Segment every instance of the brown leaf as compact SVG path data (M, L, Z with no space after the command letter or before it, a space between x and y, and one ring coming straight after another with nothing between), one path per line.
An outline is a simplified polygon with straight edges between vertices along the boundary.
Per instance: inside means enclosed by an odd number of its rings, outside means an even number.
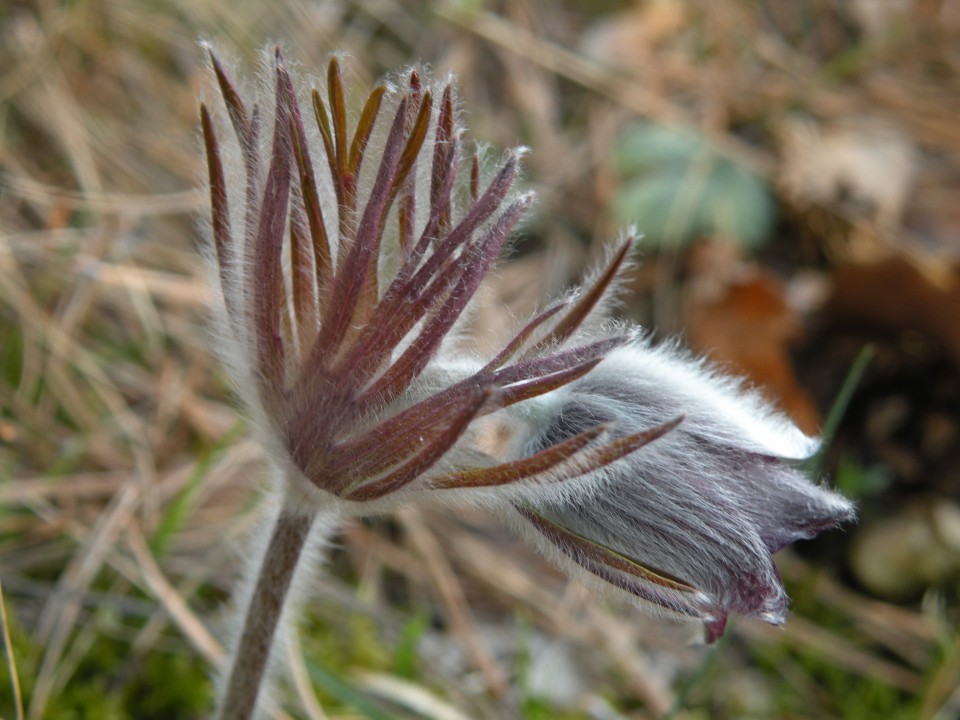
M902 254L888 252L879 255L851 258L840 265L835 272L834 289L825 309L831 320L842 323L864 325L891 332L918 332L940 343L956 365L960 366L960 281L957 268L930 260L925 263Z

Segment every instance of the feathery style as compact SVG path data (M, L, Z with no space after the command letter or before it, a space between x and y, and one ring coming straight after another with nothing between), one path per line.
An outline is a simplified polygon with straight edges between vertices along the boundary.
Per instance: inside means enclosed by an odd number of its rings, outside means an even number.
M211 198L210 253L218 285L218 348L283 483L277 489L284 504L249 605L220 717L247 717L253 712L283 599L316 514L354 516L386 511L424 496L453 503L475 501L503 510L543 552L573 572L583 572L676 616L702 620L712 641L733 611L781 623L787 602L770 554L783 545L853 517L848 501L811 483L784 460L808 456L817 445L748 392L674 350L652 347L632 328L604 320L604 309L633 246L632 237L619 244L589 285L536 313L494 357L480 359L464 354L457 341L479 288L533 197L514 191L521 151L511 151L484 181L478 154L466 155L453 84L430 82L415 69L396 87L381 83L367 96L350 130L349 99L336 57L328 65L324 90L299 91L279 50L268 56L270 88L251 103L212 52L210 58L222 102L200 108ZM508 441L493 452L479 440L491 425L505 431Z

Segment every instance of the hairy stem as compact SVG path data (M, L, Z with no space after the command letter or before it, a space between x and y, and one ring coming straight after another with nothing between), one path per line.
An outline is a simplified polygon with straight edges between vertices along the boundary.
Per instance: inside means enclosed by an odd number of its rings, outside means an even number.
M253 717L277 628L294 574L314 520L313 516L290 513L285 507L280 512L273 529L243 622L242 631L232 662L221 703L220 720L247 720Z

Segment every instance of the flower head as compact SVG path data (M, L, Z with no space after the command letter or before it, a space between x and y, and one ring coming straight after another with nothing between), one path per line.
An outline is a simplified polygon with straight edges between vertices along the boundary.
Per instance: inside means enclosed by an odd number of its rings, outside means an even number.
M478 360L456 352L456 335L481 284L532 198L514 191L520 152L511 152L484 182L478 157L465 155L452 83L433 84L414 69L398 88L380 84L367 97L351 131L339 60L330 60L324 90L300 94L278 49L268 58L270 89L251 104L211 52L212 65L222 102L200 108L212 206L211 253L219 285L221 354L286 483L284 494L307 513L323 506L347 514L376 513L416 496L482 500L519 518L547 553L676 614L701 618L716 637L730 611L781 621L785 599L769 554L784 544L851 517L849 503L813 485L781 460L810 453L812 442L753 398L689 360L638 343L635 329L595 322L633 246L630 237L618 247L592 284L533 316L494 357ZM507 428L513 441L498 453L483 452L479 431L493 422Z
M810 457L819 444L773 411L755 394L670 347L653 348L639 343L614 351L589 374L551 397L552 415L530 440L529 451L561 441L601 422L612 425L615 436L649 426L660 418L684 413L684 422L657 442L590 475L577 496L561 493L533 495L515 505L518 514L534 529L534 540L578 569L585 570L639 598L681 615L704 620L710 641L721 635L730 612L754 616L779 625L785 619L786 597L771 554L797 539L807 539L854 516L853 506L840 495L814 485L788 461Z

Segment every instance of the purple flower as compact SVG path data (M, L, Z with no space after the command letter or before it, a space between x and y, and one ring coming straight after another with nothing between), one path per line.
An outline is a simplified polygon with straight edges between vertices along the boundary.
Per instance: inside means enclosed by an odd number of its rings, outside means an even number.
M808 456L816 444L750 395L686 357L636 343L637 330L605 321L601 311L632 248L632 238L620 244L593 283L533 316L494 358L466 356L457 342L478 289L533 198L514 192L520 153L513 150L484 180L478 155L464 155L453 85L430 83L415 69L398 86L378 85L366 98L350 130L347 94L336 57L329 64L324 91L299 92L279 50L267 59L272 86L252 104L211 53L221 103L200 108L212 206L210 255L219 287L218 349L283 481L285 513L359 515L380 512L425 495L450 503L480 501L518 519L548 556L676 614L705 620L711 640L720 634L730 611L782 622L786 600L770 555L781 546L853 517L849 502L812 484L783 460ZM506 441L493 450L482 442L490 427L503 431Z
M532 431L529 452L564 440L600 423L612 426L614 436L631 433L682 413L683 423L655 443L591 474L573 493L533 494L515 506L518 513L536 532L530 534L538 545L576 571L584 570L641 599L679 615L702 619L710 642L721 636L730 612L754 616L778 625L785 620L787 600L771 554L797 539L808 539L855 516L851 502L811 482L789 462L809 457L819 445L784 418L771 411L756 394L744 391L737 382L668 347L653 348L640 343L613 351L591 373L550 397L549 419Z

